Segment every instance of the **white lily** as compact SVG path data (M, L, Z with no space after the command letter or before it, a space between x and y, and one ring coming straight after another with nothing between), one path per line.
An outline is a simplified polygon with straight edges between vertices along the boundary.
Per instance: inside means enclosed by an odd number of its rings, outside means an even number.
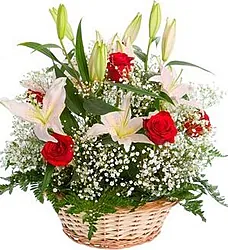
M111 112L107 114L101 116L101 122L104 124L97 124L93 125L87 133L87 136L91 137L95 137L104 134L110 134L113 141L117 142L120 144L124 145L125 150L128 152L132 143L147 143L152 144L148 137L142 134L136 134L136 132L140 130L143 126L143 117L136 117L131 119L131 115L130 102L131 95L132 94L128 93L125 98L120 108L121 111Z
M186 94L190 92L191 90L190 86L186 84L181 83L181 81L179 81L181 74L178 76L176 76L176 72L173 70L168 69L170 68L163 67L162 71L161 72L161 80L163 89L173 98L178 102L180 102L182 97Z
M57 78L54 82L50 89L48 89L43 99L42 109L38 105L34 105L29 103L20 103L15 100L11 100L4 98L0 99L0 103L4 105L10 112L19 117L27 121L31 122L35 124L34 129L35 134L40 140L57 142L57 140L48 133L48 129L53 129L55 133L61 134L65 134L62 128L62 125L60 120L60 116L63 111L65 107L65 103L66 93L64 87L66 83L66 78Z
M159 82L162 84L162 90L163 90L178 104L184 104L196 107L200 106L198 105L201 105L194 101L188 101L182 98L193 90L189 84L182 83L181 75L182 71L177 77L175 70L171 69L163 66L161 70L161 75L159 76L152 77L151 80Z

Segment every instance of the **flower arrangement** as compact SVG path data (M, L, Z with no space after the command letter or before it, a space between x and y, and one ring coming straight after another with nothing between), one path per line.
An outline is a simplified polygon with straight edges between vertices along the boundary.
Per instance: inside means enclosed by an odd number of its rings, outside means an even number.
M29 42L19 44L44 54L52 60L52 67L36 72L30 72L21 83L27 90L13 101L5 98L0 99L0 103L15 115L13 126L13 141L7 142L2 159L2 166L13 171L8 178L1 178L6 182L0 185L0 193L11 192L17 185L24 191L30 188L38 200L43 203L45 198L51 202L58 213L63 209L70 214L83 214L83 222L88 224L88 238L92 239L93 234L97 232L97 222L106 214L116 213L117 208L130 208L133 210L147 203L159 201L167 201L181 204L186 210L198 215L205 221L201 196L209 193L215 200L224 205L224 198L220 196L217 187L210 185L203 171L211 165L214 157L224 157L214 146L214 138L215 130L205 109L217 102L220 97L210 87L183 82L183 70L178 70L178 66L191 66L212 73L194 64L181 61L168 61L174 46L176 31L176 20L168 19L161 39L158 35L161 23L161 9L159 3L154 2L150 15L149 26L148 48L146 54L140 47L133 45L138 35L143 15L138 14L127 27L122 38L117 33L109 42L105 42L100 33L96 31L96 38L89 52L85 52L82 36L81 20L78 26L76 40L68 20L66 7L61 4L58 9L52 8L50 12L55 22L60 45ZM63 52L64 60L60 59L52 52L55 48ZM65 38L70 41L72 47L68 52L64 43ZM152 55L151 50L157 50L161 44L161 55Z

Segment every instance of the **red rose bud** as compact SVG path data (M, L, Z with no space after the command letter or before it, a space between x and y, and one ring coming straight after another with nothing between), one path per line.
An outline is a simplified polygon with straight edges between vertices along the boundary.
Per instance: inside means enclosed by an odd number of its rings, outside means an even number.
M74 143L71 137L70 136L66 136L55 133L51 135L58 141L57 143L49 141L45 143L45 144L41 152L42 155L47 162L54 166L66 166L72 161L74 153L73 151L73 147Z
M118 53L113 53L109 55L109 61L107 65L108 74L107 75L109 80L116 82L122 82L129 79L129 73L131 72L132 68L134 65L131 61L135 58L131 57L130 58L127 54L120 52L116 52Z
M189 120L185 122L184 126L186 130L186 134L191 137L197 137L204 134L205 129L209 131L211 127L211 125L209 117L204 110L200 112L200 117L199 121L195 121L192 119Z
M161 111L155 115L151 116L151 118L149 119L144 119L143 122L143 126L146 131L146 134L151 141L157 145L162 145L167 142L174 143L177 132L178 132L174 122L169 112L165 111Z
M27 94L27 98L29 99L31 98L37 101L37 103L42 104L43 102L43 98L45 94L42 93L37 91L34 91L30 89L28 89Z

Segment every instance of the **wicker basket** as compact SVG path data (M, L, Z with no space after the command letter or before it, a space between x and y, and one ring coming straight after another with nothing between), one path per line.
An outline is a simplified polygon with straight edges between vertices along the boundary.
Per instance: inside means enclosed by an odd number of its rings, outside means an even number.
M104 215L99 221L97 226L98 230L89 242L87 237L88 231L88 225L82 223L82 214L71 215L66 213L66 209L62 209L59 213L59 217L62 223L65 234L73 240L78 243L99 248L119 249L129 247L150 241L160 233L163 223L170 210L176 203L160 200L158 201L150 202L138 208L133 213L128 209L117 209L117 213Z

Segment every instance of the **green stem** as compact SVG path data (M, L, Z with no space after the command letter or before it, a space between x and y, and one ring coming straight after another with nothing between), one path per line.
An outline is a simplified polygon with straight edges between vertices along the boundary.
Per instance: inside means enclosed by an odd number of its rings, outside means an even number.
M62 47L64 55L66 56L68 62L74 71L76 72L76 71L72 62L71 59L70 59L65 47L63 42L64 41L60 40L60 43ZM77 79L79 85L82 91L83 93L84 91L84 89L80 81L80 79Z
M152 43L151 39L149 39L148 46L147 50L146 59L144 66L146 73L148 70L148 64L149 56L150 48Z
M119 94L117 94L116 99L116 106L119 107L120 102L120 98Z

